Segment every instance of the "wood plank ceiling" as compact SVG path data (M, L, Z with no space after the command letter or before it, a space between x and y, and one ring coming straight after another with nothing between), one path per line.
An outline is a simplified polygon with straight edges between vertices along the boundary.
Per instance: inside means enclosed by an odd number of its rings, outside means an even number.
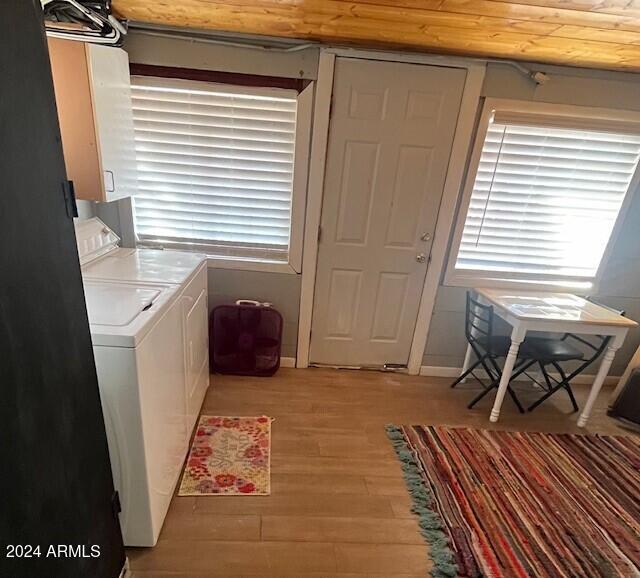
M400 48L451 54L514 59L607 69L640 71L640 0L518 0L513 2L496 0L357 0L113 0L115 13L135 21L181 27L264 35L362 46Z

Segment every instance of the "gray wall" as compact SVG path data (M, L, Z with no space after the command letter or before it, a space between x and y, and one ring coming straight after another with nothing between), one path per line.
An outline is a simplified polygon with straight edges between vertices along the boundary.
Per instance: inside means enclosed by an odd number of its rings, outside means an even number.
M84 220L95 216L95 211L94 207L95 203L91 201L77 200L78 218L80 220Z
M482 92L483 96L631 110L640 110L640 75L536 65L527 65L536 70L543 70L551 76L547 84L537 86L513 68L503 64L489 64ZM640 321L640 191L636 191L630 208L599 287L598 298L604 303L626 311L628 316ZM465 289L441 285L438 290L435 307L422 365L434 366L461 367L466 347L463 329ZM611 371L612 375L621 375L629 359L640 343L640 329L630 332L625 344L616 357Z
M134 63L162 66L167 66L291 78L317 79L319 48L311 48L289 52L224 46L195 40L160 37L133 30L126 38L124 49L128 52L130 61Z
M209 309L218 305L232 303L239 299L248 299L271 303L282 314L284 322L283 332L282 357L296 357L296 352L301 275L209 268L208 278L209 294Z
M131 62L137 63L288 77L316 79L319 51L315 48L286 53L220 46L189 40L152 36L134 31L127 38L125 46ZM529 64L532 69L546 71L551 76L548 84L537 86L510 65L489 64L482 94L486 96L623 109L640 110L640 75ZM295 356L300 288L300 275L253 272L211 268L209 276L211 306L243 297L273 302L285 318L284 356ZM603 302L625 309L630 317L640 320L640 245L634 236L636 228L640 228L640 193L635 198L601 284L600 293ZM423 361L423 365L460 367L465 349L463 326L465 289L440 285ZM614 363L613 373L620 374L640 340L640 330L632 333ZM124 213L107 206L97 209L98 214L115 226Z
M125 46L131 63L168 66L294 78L316 79L319 51L314 48L291 52L278 52L222 46L187 40L153 36L133 31L127 38ZM284 328L282 356L295 357L296 353L301 276L296 274L256 272L227 269L209 269L209 308L224 303L229 303L241 298L271 302L284 317ZM119 226L119 211L113 207L104 207L101 216L111 224Z

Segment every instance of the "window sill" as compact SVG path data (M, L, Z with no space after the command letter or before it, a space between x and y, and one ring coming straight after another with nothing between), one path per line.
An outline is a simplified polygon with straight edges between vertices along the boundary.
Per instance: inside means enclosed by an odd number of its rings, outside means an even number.
M217 257L208 255L207 259L209 268L214 269L228 269L250 271L289 274L298 274L289 263L276 261L234 258L229 258Z
M500 288L527 291L544 291L564 293L570 293L578 295L589 295L595 293L596 283L590 281L569 283L557 282L547 282L536 280L506 279L483 277L469 277L453 274L451 275L447 274L443 282L444 286L462 287L471 288Z

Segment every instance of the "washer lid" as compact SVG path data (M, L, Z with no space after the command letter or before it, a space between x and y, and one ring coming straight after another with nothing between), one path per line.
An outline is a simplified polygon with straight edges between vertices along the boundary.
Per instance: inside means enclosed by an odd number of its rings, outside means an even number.
M85 279L83 281L93 346L137 347L168 309L174 305L179 294L179 285L170 285L114 282Z
M129 285L93 283L85 283L85 296L90 324L112 327L121 327L129 325L144 311L148 310L153 304L155 299L160 295L160 290Z
M102 221L96 217L88 219L74 222L78 252L81 265L91 262L117 248L121 239Z

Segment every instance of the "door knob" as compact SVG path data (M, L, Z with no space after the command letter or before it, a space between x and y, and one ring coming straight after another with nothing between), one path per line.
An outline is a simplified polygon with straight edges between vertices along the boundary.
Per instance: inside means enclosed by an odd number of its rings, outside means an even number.
M424 263L426 260L426 255L423 253L419 253L421 254L416 255L416 261L420 263Z
M431 240L431 236L430 233L426 232L424 232L421 236L420 238L421 240L426 242Z

